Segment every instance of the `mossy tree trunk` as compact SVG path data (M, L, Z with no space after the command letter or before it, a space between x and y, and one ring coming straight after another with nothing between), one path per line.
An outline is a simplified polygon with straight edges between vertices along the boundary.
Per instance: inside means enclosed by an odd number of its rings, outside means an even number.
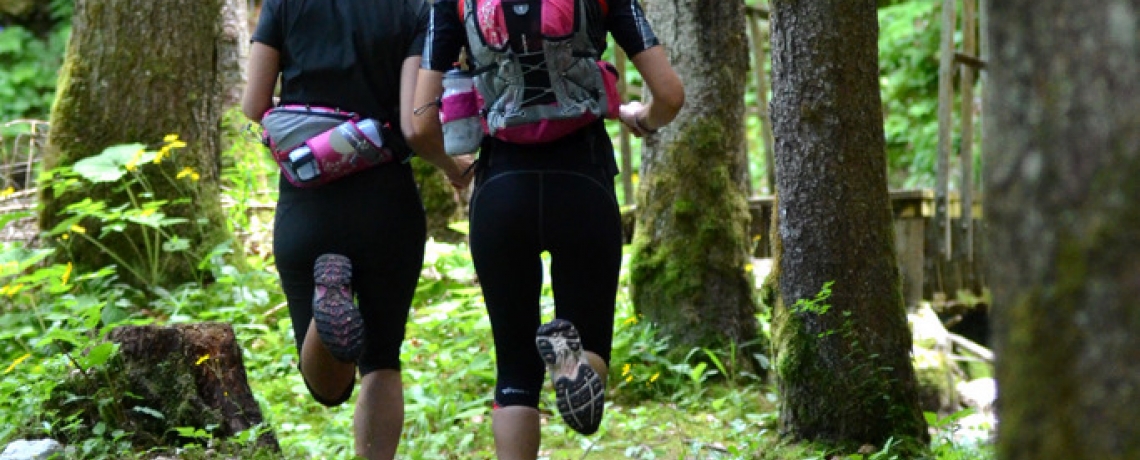
M993 298L993 337L1000 397L998 404L998 459L1023 459L1119 460L1140 458L1140 374L1137 370L1140 354L1140 205L1140 24L1140 0L1113 0L1089 4L1059 0L990 2L988 36L992 47L985 101L985 173L988 268Z
M886 156L878 78L877 13L875 0L828 0L813 2L777 0L771 1L772 100L777 196L775 234L773 340L776 376L781 397L779 416L781 430L794 439L820 441L846 447L867 443L880 445L892 437L920 450L928 436L917 396L915 373L910 358L912 341L906 318L894 246L886 172ZM820 295L830 282L830 295Z
M749 272L750 216L747 205L747 158L744 139L744 97L749 61L743 2L711 0L692 2L676 0L645 1L646 13L685 85L687 103L678 117L665 129L644 141L641 178L632 253L632 297L638 311L673 339L675 348L686 351L695 346L716 347L753 345L757 336L756 306ZM754 370L748 360L742 360L743 370Z
M188 220L169 229L189 243L189 257L181 257L164 267L161 284L172 285L199 278L196 256L209 252L214 246L230 239L220 201L219 173L223 146L220 125L224 112L234 106L239 96L248 39L244 0L174 0L159 2L143 0L76 0L72 34L64 60L52 113L49 147L42 161L45 170L68 165L99 153L109 146L139 142L157 148L168 134L176 134L187 144L172 160L137 168L154 188L153 200L176 200L186 196L169 180L188 167L197 173L196 196L187 202L169 204L161 209L168 217ZM146 263L129 241L139 241L143 236L127 231L104 239L105 250L77 238L69 239L70 258L81 268L101 267L112 263L112 252L132 263ZM60 210L87 197L113 206L127 201L123 193L116 191L119 183L94 185L84 191L56 196L45 183L41 197L40 228L50 230L63 220ZM82 223L87 235L99 235L102 223L88 220ZM128 281L141 282L137 277L124 276Z

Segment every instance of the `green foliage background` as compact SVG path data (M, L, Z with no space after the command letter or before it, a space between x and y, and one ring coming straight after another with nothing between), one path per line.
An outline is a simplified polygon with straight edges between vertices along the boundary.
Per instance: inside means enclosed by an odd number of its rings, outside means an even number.
M249 267L242 270L224 261L228 247L215 248L200 259L215 282L141 291L120 282L112 266L90 273L73 273L70 264L47 265L48 250L14 242L0 245L0 395L0 445L20 437L53 436L68 441L71 458L150 458L159 452L138 451L112 416L88 427L76 414L41 409L61 381L81 368L97 375L116 351L101 340L112 325L226 321L234 326L253 390L264 413L267 424L230 441L214 440L209 427L172 427L186 442L178 451L179 458L279 458L251 446L258 429L273 429L287 458L351 459L351 404L329 410L311 400L297 371L291 324L279 290L269 240L276 168L248 133L232 132L224 177L228 219ZM652 326L639 320L628 300L628 260L618 301L607 420L598 436L586 439L569 431L550 410L553 397L544 398L543 458L860 459L899 459L891 442L863 454L840 453L826 446L785 444L776 434L775 389L755 375L739 372L728 350L694 349L678 360ZM404 349L407 415L401 458L493 458L490 436L490 398L494 375L489 326L465 244L430 242ZM881 6L880 60L891 182L894 187L928 186L933 182L936 139L938 9L934 1L897 1ZM71 0L53 0L47 4L48 21L25 26L0 17L0 123L21 118L46 119L52 101L58 67L70 29ZM957 418L941 419L931 413L930 424L938 430L930 458L949 459L993 458L988 446L963 443L955 436ZM748 118L754 182L763 176L764 167L757 116ZM85 397L110 410L126 396L107 390ZM0 228L31 213L0 213ZM551 316L552 296L544 292L545 315ZM161 210L162 203L141 203L141 207ZM10 125L8 136L24 125ZM746 97L756 101L754 85ZM56 238L70 229L57 229Z

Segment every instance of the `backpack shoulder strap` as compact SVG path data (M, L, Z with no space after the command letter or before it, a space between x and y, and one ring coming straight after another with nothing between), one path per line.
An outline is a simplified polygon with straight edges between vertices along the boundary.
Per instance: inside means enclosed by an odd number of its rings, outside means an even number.
M465 20L465 12L466 0L459 0L457 3L458 14L461 20ZM597 0L601 7L602 13L604 17L608 15L608 0Z

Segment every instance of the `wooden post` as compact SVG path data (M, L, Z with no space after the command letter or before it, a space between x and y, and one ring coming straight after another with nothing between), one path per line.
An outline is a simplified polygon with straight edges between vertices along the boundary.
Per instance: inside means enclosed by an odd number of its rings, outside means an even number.
M975 68L970 65L960 65L961 127L960 164L961 171L960 200L961 209L959 223L963 236L963 243L958 249L960 255L965 257L966 265L971 266L974 259L973 248L973 174L974 114L974 94ZM977 56L977 41L976 0L964 0L962 16L962 53L971 56ZM972 268L965 271L967 277L966 284L972 286Z
M753 46L753 66L757 92L758 113L761 120L761 137L763 145L765 158L765 174L767 193L775 193L775 175L772 133L768 94L769 90L768 77L765 67L767 57L763 47L767 37L767 32L761 27L759 15L749 10L748 24Z
M939 85L938 126L938 142L936 172L935 207L935 219L939 234L936 243L945 259L949 261L952 257L952 247L949 205L949 179L953 101L954 47L954 33L956 25L955 0L943 0L942 9Z
M620 174L625 206L633 205L636 201L633 183L631 135L624 123L619 123L619 145L621 160L621 174ZM615 59L615 65L619 72L618 85L619 95L622 101L627 100L629 93L627 80L625 72L627 57L621 47L615 47L614 51Z

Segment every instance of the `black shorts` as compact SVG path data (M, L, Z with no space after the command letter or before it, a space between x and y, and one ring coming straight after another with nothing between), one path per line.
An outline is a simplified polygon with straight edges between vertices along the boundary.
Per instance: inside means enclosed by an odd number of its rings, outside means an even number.
M312 305L315 286L313 272L315 259L326 252L347 256L352 262L352 287L365 324L363 351L357 363L361 375L380 369L400 369L399 355L410 307L422 268L426 235L425 214L410 165L391 162L313 189L298 189L282 179L274 229L274 256L292 319L297 349L301 348L312 317Z

